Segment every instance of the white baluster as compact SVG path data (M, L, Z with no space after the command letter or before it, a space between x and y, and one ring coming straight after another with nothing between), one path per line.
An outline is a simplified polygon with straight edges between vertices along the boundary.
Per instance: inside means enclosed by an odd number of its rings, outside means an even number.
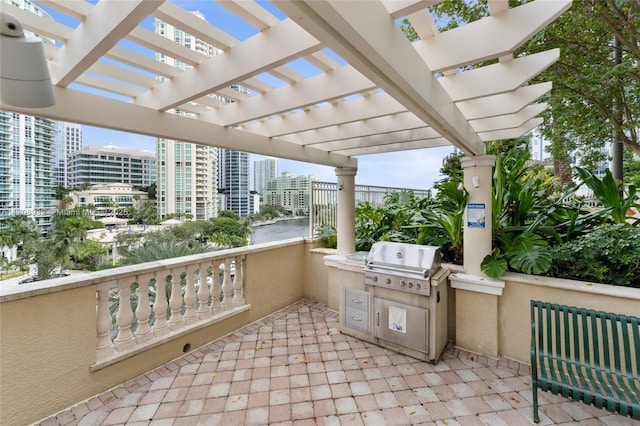
M243 276L244 263L245 255L236 257L235 271L235 275L233 281L233 306L236 307L241 306L245 304L245 300L243 292L244 279Z
M187 325L195 323L197 321L195 304L196 300L195 273L199 265L196 264L187 266L187 270L185 279L186 283L186 286L184 298L185 307L184 320L184 324Z
M223 295L222 306L223 310L229 310L233 306L232 297L232 291L233 289L231 275L231 258L225 258L224 263L224 276L222 286Z
M138 286L138 304L135 312L137 320L137 327L135 335L137 342L141 343L152 340L153 336L149 321L151 313L151 308L149 300L149 281L154 278L153 274L145 274L137 278Z
M203 320L209 318L211 314L211 309L209 305L210 290L209 289L207 272L208 264L199 264L197 278L198 276L198 289L197 293L199 305L198 304L197 315L200 320Z
M109 308L109 293L112 283L98 285L97 294L97 320L96 324L97 338L96 357L98 360L113 355L114 351L114 347L109 335L112 323L112 320Z
M168 306L166 290L166 276L157 277L155 281L155 300L153 308L155 319L153 330L154 336L159 337L169 334L170 330L169 325L166 318Z
M222 310L220 298L221 291L220 280L220 265L216 259L212 267L211 280L211 309L213 315L219 314Z
M135 348L136 342L131 330L131 324L133 317L133 312L131 308L130 294L131 295L130 283L118 281L119 293L119 307L116 319L118 326L118 334L114 342L115 348L119 351L125 351Z
M171 313L169 321L169 326L172 332L183 327L183 322L182 311L183 299L181 292L181 274L174 270L175 271L171 271L171 293L169 301L169 305L171 309Z

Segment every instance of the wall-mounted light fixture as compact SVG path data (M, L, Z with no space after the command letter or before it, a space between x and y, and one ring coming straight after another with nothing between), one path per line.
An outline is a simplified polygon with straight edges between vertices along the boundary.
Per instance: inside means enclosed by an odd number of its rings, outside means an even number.
M23 27L19 20L11 15L0 11L0 100L5 104L18 107L31 108L42 108L56 104L43 45L42 41L32 38L25 37Z

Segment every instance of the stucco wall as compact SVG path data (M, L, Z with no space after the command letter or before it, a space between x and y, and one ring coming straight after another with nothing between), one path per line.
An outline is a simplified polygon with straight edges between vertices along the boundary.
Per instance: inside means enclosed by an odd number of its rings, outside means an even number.
M498 330L500 354L526 363L530 363L530 301L535 300L635 316L640 316L640 289L627 288L623 287L577 281L510 273L501 278L507 282L503 294L498 299Z
M311 299L324 304L329 305L329 297L330 299L328 269L324 263L324 257L328 255L337 253L335 249L330 249L322 248L322 241L314 241L307 244L310 248L307 252L307 257L304 281L304 297Z
M90 284L60 291L13 300L4 299L0 305L0 425L20 425L32 423L96 394L113 387L182 355L186 344L194 349L289 305L303 297L303 282L307 245L301 239L267 248L263 248L246 254L244 284L246 303L251 305L251 309L188 334L92 373L89 368L95 361L96 333L96 297L95 286Z

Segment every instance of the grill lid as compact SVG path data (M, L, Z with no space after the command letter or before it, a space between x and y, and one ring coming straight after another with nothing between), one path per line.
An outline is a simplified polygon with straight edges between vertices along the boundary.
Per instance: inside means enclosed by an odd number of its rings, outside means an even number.
M441 265L441 258L439 247L404 243L390 242L376 242L373 245L367 257L365 270L369 272L394 273L397 274L418 275L424 278L429 278L439 270Z

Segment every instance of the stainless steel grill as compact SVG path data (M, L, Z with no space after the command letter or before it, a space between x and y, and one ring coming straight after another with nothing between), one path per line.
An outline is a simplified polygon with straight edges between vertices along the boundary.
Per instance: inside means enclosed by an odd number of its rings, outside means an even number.
M429 279L441 268L441 255L438 247L412 244L389 242L377 242L372 247L367 258L364 270L365 274L365 284L378 286L420 294L430 295Z
M341 271L341 280L343 288L341 308L341 330L345 333L420 359L436 362L447 343L447 316L448 304L447 281L450 269L441 267L440 251L438 247L392 242L376 242L364 259L363 253L349 257ZM357 269L361 274L353 275Z

